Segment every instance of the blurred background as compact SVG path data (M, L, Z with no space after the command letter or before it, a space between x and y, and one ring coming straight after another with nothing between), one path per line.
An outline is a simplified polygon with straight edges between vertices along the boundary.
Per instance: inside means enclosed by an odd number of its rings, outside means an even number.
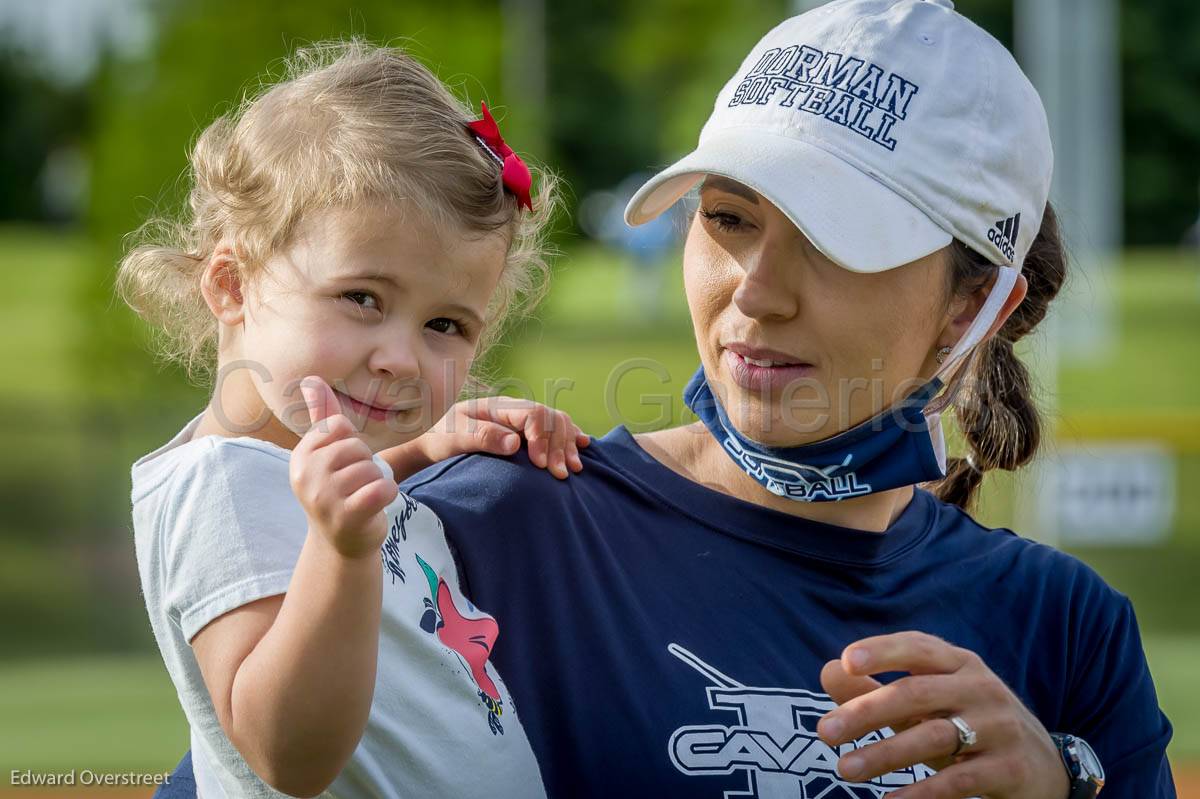
M486 99L515 149L555 168L570 185L551 297L534 318L514 331L489 363L499 388L564 407L589 433L602 434L618 423L642 431L689 419L678 394L697 363L679 275L679 217L632 234L619 223L619 210L642 174L691 149L718 90L754 42L783 17L820 3L675 0L378 0L248 3L243 0L0 0L0 268L6 281L0 306L0 774L15 770L168 771L187 746L187 729L153 641L140 598L129 518L129 465L170 437L207 402L208 392L147 355L148 332L113 295L114 268L130 233L149 215L181 209L187 151L201 129L255 86L299 43L352 34L408 47L475 107ZM1023 354L1033 363L1051 428L1042 458L1019 476L990 476L979 519L1063 547L1090 563L1134 601L1161 701L1177 732L1170 751L1184 797L1200 769L1200 223L1200 5L1190 0L959 0L957 7L1012 48L1046 101L1056 142L1055 200L1076 259L1065 297Z

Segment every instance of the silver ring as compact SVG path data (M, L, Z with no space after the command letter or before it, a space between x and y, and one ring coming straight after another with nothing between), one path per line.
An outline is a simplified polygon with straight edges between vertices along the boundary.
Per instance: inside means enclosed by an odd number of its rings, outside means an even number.
M964 750L969 748L975 745L977 741L977 734L960 716L953 716L948 719L956 728L958 739L958 745L950 756L955 756L959 754Z

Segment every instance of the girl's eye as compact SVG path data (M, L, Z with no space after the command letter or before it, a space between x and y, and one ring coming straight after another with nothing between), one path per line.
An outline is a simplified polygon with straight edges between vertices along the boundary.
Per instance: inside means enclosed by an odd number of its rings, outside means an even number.
M727 211L710 211L704 208L700 208L699 211L701 215L706 221L716 225L719 230L723 232L734 232L744 227L746 223L743 222L742 218L735 214Z
M426 326L438 333L453 335L464 333L463 326L455 320L444 317L439 317L426 322Z
M378 298L373 294L366 291L356 290L343 293L343 297L349 299L357 305L364 308L378 309L379 305Z

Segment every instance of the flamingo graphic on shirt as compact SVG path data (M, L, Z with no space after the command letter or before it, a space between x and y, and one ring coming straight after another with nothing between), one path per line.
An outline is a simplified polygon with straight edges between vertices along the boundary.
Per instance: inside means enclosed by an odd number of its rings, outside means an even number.
M424 600L425 610L420 623L421 628L428 633L435 634L442 643L459 657L475 684L479 698L487 710L489 727L494 734L504 734L500 719L503 714L503 704L498 688L486 671L486 666L499 632L498 624L489 615L471 619L459 611L447 584L419 555L414 555L429 584L430 596ZM475 608L469 605L469 611L474 612Z

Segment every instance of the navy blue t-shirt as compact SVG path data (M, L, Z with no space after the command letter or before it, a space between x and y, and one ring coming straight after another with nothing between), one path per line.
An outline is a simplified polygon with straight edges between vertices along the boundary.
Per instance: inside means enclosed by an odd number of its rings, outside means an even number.
M1092 744L1108 773L1105 799L1157 799L1176 796L1165 752L1172 726L1160 711L1130 602L1078 559L1005 530L986 530L965 513L920 490L884 535L817 523L745 502L690 481L653 459L620 426L582 451L585 471L563 482L530 464L523 451L511 460L480 455L456 458L427 469L401 487L437 512L459 557L466 594L498 619L501 633L493 655L537 755L548 791L558 797L876 797L930 773L923 765L864 784L843 783L835 771L836 754L815 736L816 721L833 705L818 681L822 666L859 638L914 628L977 652L1050 730L1077 734ZM891 733L887 730L866 736L859 745Z

